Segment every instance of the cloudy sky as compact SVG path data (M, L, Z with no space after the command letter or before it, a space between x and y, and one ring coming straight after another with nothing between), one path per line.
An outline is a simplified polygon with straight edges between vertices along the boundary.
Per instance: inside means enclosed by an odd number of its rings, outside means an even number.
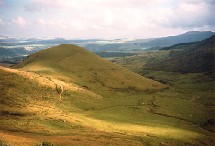
M215 17L212 10L215 9L215 0L0 0L0 36L17 37L52 37L77 38L104 38L108 39L119 38L147 38L174 35L191 30L204 30L215 31Z

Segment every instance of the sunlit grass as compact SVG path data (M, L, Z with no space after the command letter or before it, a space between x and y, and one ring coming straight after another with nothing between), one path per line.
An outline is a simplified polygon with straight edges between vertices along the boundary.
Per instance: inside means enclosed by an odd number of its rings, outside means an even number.
M104 62L96 64L94 61L103 61L101 59L93 56L84 59L91 63L90 67L79 61L81 65L76 64L81 56L71 58L67 55L67 59L60 61L56 58L54 65L46 55L38 61L33 58L29 58L33 62L28 64L23 68L16 70L0 68L1 110L1 129L0 134L5 135L18 138L20 132L25 133L23 141L35 144L45 140L43 138L60 145L64 143L63 139L60 140L54 136L66 136L71 137L77 135L76 140L65 140L66 144L70 143L83 144L87 141L91 140L91 145L105 145L107 142L118 145L159 145L163 144L170 145L203 145L201 144L209 145L213 143L214 134L200 126L211 117L209 110L215 110L210 106L204 106L212 102L213 98L213 94L211 86L212 82L207 79L207 83L201 84L206 79L204 75L198 74L189 74L185 75L176 73L149 71L144 72L146 76L153 77L154 80L166 82L166 86L159 83L142 77L130 72L123 68ZM63 85L65 89L61 101L55 88L55 84L59 84ZM110 68L107 72L99 68L105 69ZM4 138L3 140L11 141L10 139ZM75 60L72 64L68 64L74 59ZM50 61L44 62L46 58ZM39 135L41 138L34 138ZM53 55L59 54L55 52ZM85 51L85 55L89 54ZM5 131L10 133L7 135ZM48 137L43 136L48 134ZM30 136L31 138L25 138Z

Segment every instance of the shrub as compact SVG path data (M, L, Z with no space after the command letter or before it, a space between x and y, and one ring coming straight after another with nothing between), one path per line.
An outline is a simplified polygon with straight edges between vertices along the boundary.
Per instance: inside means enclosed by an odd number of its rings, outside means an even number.
M36 144L36 146L53 146L55 145L48 141L44 141L40 144Z
M11 146L5 143L1 140L0 141L0 146Z

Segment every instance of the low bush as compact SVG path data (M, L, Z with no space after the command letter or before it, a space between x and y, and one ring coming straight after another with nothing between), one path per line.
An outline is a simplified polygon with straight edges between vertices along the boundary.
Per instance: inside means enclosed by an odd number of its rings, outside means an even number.
M53 146L55 145L48 141L44 141L40 144L36 144L36 146Z

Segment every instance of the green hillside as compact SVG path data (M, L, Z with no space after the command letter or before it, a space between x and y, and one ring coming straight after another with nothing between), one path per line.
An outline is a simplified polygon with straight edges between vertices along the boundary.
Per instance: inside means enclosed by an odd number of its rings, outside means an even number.
M158 50L182 50L186 48L187 49L192 48L201 43L202 42L192 42L190 43L181 43L177 44L167 47L165 47Z
M64 93L62 102L59 100L59 96L54 86L52 79L34 73L8 69L3 67L0 67L0 121L0 146L7 146L11 145L18 146L33 146L41 144L42 142L57 145L106 145L106 143L111 143L111 145L141 145L141 143L132 136L124 136L124 135L111 132L111 128L107 129L107 128L110 123L101 121L92 117L88 111L90 107L101 104L103 107L107 106L98 95L92 93L82 88L75 87L71 84L67 86L67 91ZM61 81L55 80L56 83Z
M193 44L176 45L166 48L167 50L171 50L168 56L167 57L160 60L149 60L146 65L148 68L156 70L161 70L178 72L187 73L207 72L211 73L215 71L214 65L215 59L214 61L215 53L215 35L213 35L213 36L201 42L191 43Z
M27 60L26 60L21 64L17 67L23 67L24 70L28 70L37 72L41 74L48 74L52 72L56 72L68 77L72 79L76 83L87 88L92 89L95 91L99 88L102 88L116 90L155 90L165 88L165 86L159 83L149 79L143 77L128 70L103 59L84 49L75 45L68 45L65 44L44 50L29 56Z

